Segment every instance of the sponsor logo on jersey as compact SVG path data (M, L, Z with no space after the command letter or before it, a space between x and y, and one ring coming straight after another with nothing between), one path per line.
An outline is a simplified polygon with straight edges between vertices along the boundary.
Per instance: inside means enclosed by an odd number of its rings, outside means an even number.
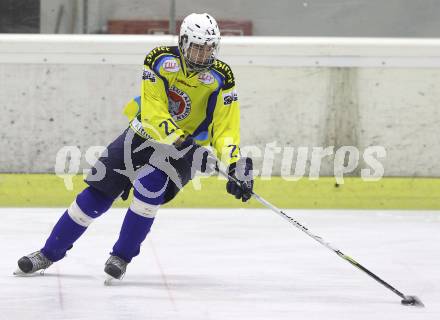
M233 91L226 93L223 94L224 105L227 106L227 105L231 105L233 102L238 100L238 95L236 91L234 89Z
M208 85L213 83L214 81L214 76L212 76L209 72L206 72L199 74L198 79L203 83Z
M143 73L142 79L144 80L148 80L152 82L156 82L156 77L154 73L154 72L151 71L144 68Z
M171 59L164 61L164 62L162 66L165 71L172 72L178 72L180 69L179 65L176 60L172 59Z
M185 119L189 114L191 110L191 101L189 97L185 92L174 86L169 88L168 102L168 106L169 112L172 116L174 120L179 121Z

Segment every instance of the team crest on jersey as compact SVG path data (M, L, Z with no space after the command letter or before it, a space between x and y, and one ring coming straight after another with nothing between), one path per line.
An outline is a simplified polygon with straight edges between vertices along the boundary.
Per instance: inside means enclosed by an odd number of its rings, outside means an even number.
M174 86L169 88L168 105L169 112L172 116L174 120L179 121L186 118L189 114L191 110L191 101L188 95L183 91Z
M169 60L165 60L162 66L165 71L172 72L178 72L180 69L179 65L176 60L172 59L167 59Z
M209 72L206 72L199 74L198 79L203 83L208 85L213 83L214 81L214 76L212 76Z

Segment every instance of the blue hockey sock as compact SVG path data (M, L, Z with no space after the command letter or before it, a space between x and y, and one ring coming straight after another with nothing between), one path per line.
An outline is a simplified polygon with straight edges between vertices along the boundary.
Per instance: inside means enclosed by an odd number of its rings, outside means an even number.
M140 247L149 232L154 221L155 215L159 207L164 201L164 195L168 178L162 171L150 167L134 182L134 198L126 214L120 233L119 237L113 248L112 254L124 259L126 262L130 262L132 258L138 255L140 251Z
M113 248L112 255L115 255L121 258L127 262L131 261L133 257L137 256L139 253L141 244L145 239L154 221L154 218L147 218L139 215L134 212L130 209L128 209L123 224L121 228L120 235L118 239Z
M74 242L84 233L87 228L76 223L72 219L69 215L67 209L54 227L50 235L41 251L48 259L54 262L59 260L63 258L68 250L72 247Z
M63 258L68 250L72 248L73 244L85 231L94 218L98 217L109 209L113 201L113 199L107 197L93 187L88 187L80 193L70 207L61 217L55 226L41 251L48 259L55 262Z

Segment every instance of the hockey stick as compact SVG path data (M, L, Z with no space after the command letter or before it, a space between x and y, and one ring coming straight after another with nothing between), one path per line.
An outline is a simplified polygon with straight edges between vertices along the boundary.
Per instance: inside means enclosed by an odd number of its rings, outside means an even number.
M306 227L288 215L280 209L276 207L260 196L254 192L252 192L252 196L265 206L300 230L302 231L315 240L338 255L340 257L359 269L397 295L402 298L401 303L404 305L422 307L424 307L424 305L418 297L406 295L401 292L389 284L369 270L352 258L346 255L319 236L314 234ZM217 167L217 171L226 178L234 181L240 185L240 181L235 177L230 175L218 168Z

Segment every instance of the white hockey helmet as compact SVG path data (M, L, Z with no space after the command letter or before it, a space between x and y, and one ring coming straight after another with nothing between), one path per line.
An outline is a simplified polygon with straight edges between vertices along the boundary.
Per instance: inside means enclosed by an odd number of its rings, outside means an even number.
M198 14L192 13L183 20L180 30L179 39L179 48L189 69L198 72L203 71L209 68L214 62L217 57L218 53L220 38L220 31L217 22L213 17L206 13Z

